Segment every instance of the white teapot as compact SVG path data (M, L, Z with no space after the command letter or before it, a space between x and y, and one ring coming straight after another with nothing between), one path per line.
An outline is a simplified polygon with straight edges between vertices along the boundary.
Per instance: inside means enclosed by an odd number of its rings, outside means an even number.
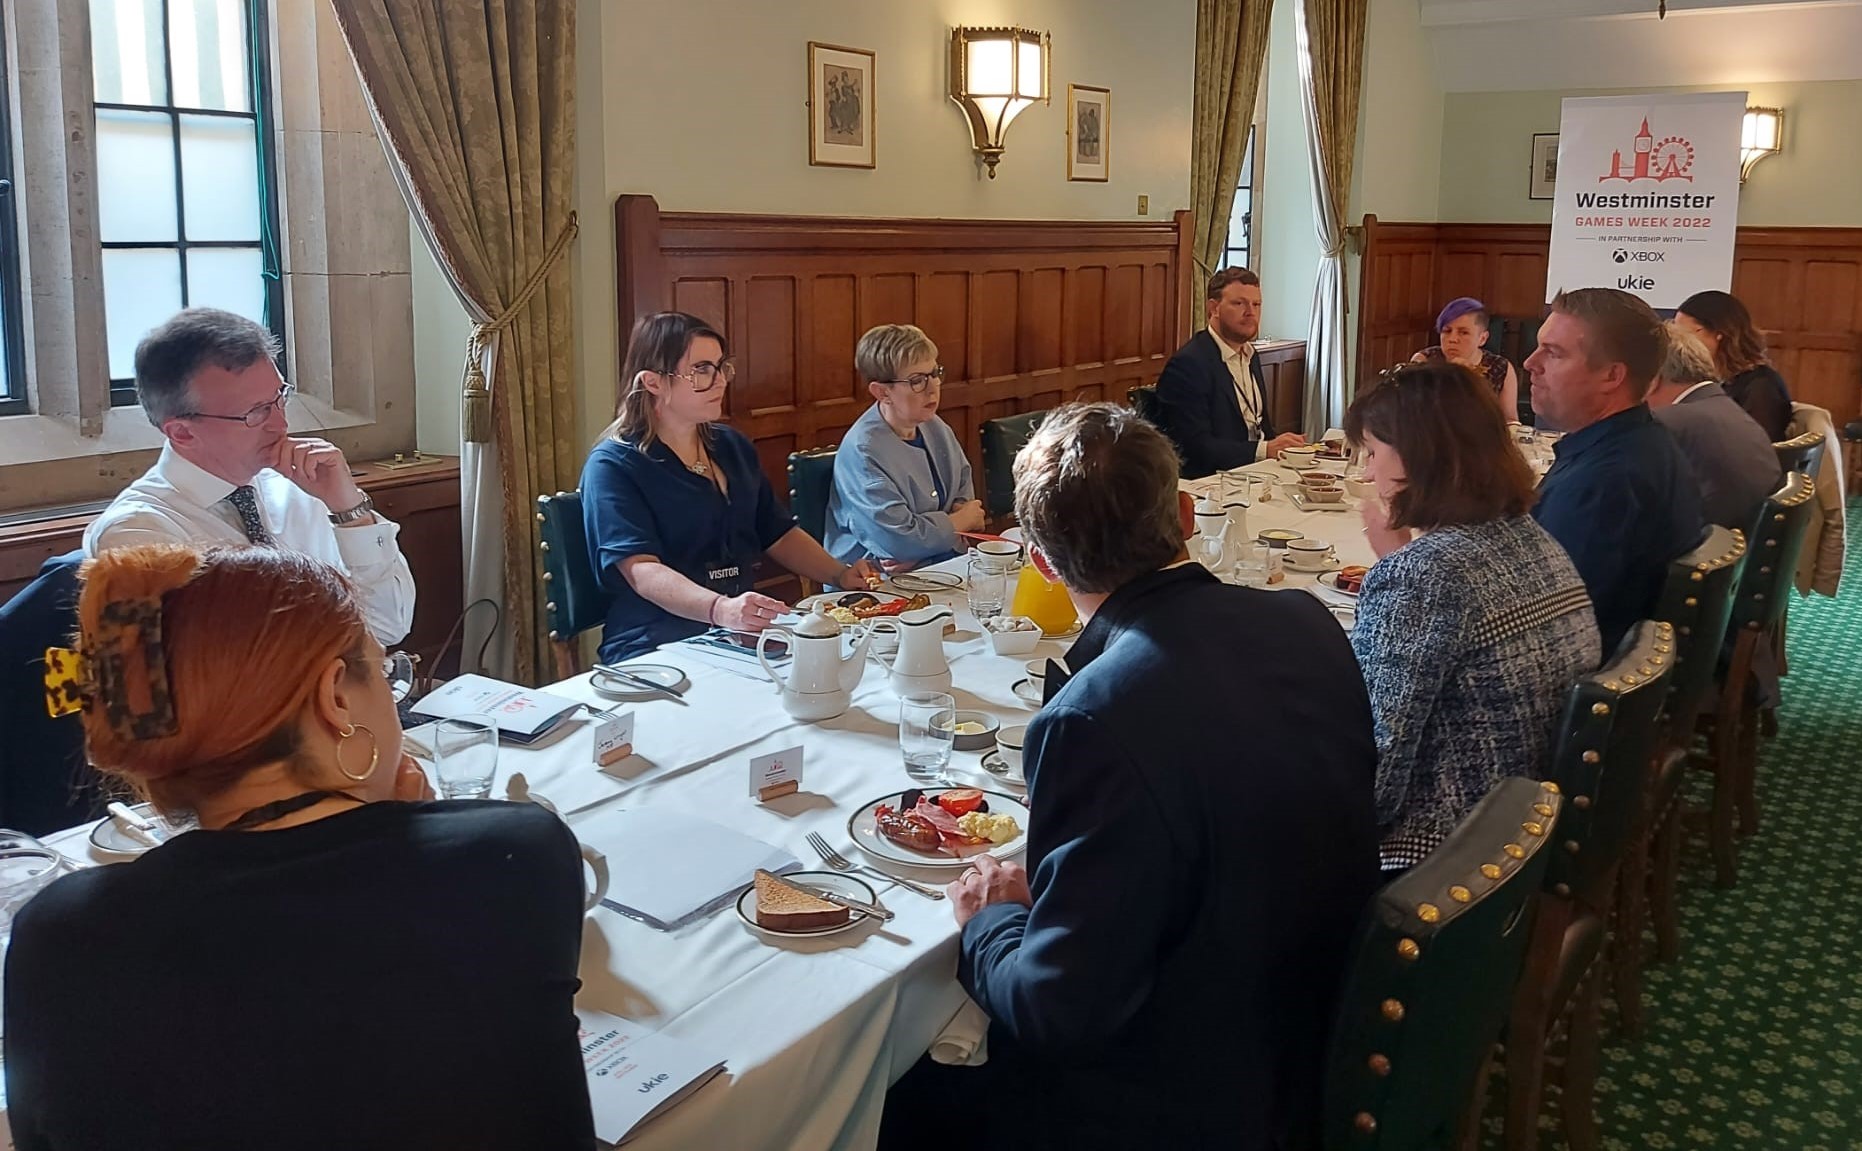
M950 690L951 682L949 664L943 648L943 621L955 615L950 607L939 604L903 612L895 617L874 620L870 625L875 632L887 630L896 632L900 638L896 654L887 666L894 691L901 696L917 692Z
M852 695L864 673L866 651L872 635L864 628L853 625L854 645L851 653L843 653L843 625L827 613L826 605L820 602L792 628L771 628L761 634L756 648L760 663L779 691L783 708L794 718L808 723L837 717L850 707ZM770 663L765 649L772 637L786 638L792 655L786 680Z

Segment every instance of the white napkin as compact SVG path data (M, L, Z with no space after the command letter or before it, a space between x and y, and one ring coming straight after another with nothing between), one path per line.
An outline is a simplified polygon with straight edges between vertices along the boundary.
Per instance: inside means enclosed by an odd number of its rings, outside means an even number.
M791 853L709 821L661 808L615 809L578 825L578 839L606 855L613 881L602 904L663 929L674 928L725 905L751 883L758 868L778 873L796 870L799 864Z
M990 1019L973 1000L966 998L964 1005L958 1010L931 1045L929 1053L932 1060L941 1064L956 1066L979 1066L987 1062L987 1035Z
M1326 604L1348 608L1355 610L1357 605L1356 598L1337 591L1330 587L1320 583L1305 586L1305 590Z

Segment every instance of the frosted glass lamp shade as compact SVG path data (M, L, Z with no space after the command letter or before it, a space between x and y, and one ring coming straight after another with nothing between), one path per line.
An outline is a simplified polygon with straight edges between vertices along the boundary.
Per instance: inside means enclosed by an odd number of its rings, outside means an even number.
M1004 137L1009 125L1021 111L1036 102L1049 102L1049 35L1022 28L1004 27L954 27L951 44L950 97L963 110L970 128L973 149L981 156L992 180L1004 149Z

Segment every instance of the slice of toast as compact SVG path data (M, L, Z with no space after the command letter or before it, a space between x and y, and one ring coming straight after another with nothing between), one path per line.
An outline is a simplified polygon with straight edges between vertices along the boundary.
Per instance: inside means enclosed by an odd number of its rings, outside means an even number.
M790 931L816 930L848 923L852 913L802 890L773 873L760 869L755 872L754 883L756 908L755 917L759 925L773 930Z

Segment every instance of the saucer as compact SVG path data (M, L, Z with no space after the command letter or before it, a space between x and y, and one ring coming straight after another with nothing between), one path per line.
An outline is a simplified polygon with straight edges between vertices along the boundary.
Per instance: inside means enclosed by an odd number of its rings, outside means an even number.
M1003 759L1000 752L997 748L983 755L980 765L985 772L1002 780L1010 786L1026 787L1025 777L1015 772Z
M1013 684L1011 688L1012 693L1025 704L1038 710L1043 704L1042 692L1030 679L1024 678Z
M1290 558L1293 553L1289 552L1283 562L1286 569L1293 572L1316 575L1336 571L1343 566L1336 556L1329 557L1323 564L1310 566L1296 563Z

